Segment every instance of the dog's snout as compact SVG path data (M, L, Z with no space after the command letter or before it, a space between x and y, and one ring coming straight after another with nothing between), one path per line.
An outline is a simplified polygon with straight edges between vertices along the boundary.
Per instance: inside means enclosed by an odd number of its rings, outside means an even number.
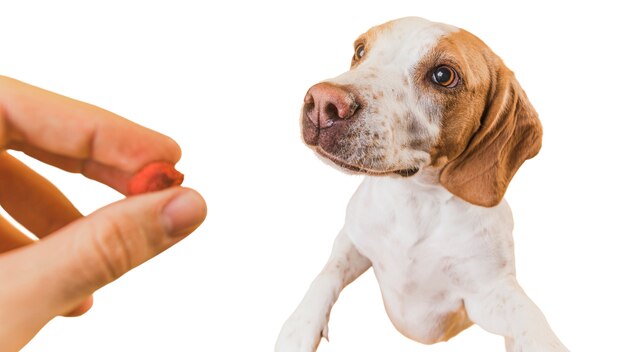
M330 127L338 120L343 119L348 119L354 115L359 106L354 95L345 88L327 83L318 83L310 88L305 97L304 102L304 112L309 120L318 128L322 129Z

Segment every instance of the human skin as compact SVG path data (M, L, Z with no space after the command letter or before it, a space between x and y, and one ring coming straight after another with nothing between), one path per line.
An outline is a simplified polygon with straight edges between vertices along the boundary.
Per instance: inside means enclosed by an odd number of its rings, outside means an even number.
M49 321L57 316L78 316L89 310L93 303L92 293L180 241L197 228L206 216L206 203L195 190L177 186L164 190L135 195L106 206L84 217L54 185L9 154L7 150L20 151L43 162L70 172L78 173L128 195L127 184L134 174L150 162L161 161L176 164L181 154L179 146L170 138L100 108L40 89L10 78L0 76L0 204L11 216L39 239L35 242L0 216L0 351L18 351Z

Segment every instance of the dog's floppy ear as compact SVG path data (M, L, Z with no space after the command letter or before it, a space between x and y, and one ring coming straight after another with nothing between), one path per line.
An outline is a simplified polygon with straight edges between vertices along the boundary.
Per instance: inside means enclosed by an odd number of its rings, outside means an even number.
M466 149L457 157L444 166L440 176L440 183L453 194L473 204L488 207L497 205L502 199L512 177L524 161L533 157L538 153L541 146L542 128L537 114L511 71L503 67L498 71L490 92L490 97L482 116L480 126L471 139Z

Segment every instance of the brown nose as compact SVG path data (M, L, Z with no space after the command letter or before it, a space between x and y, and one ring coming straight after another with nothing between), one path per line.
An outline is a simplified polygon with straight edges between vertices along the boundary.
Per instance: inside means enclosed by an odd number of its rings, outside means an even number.
M359 106L355 99L354 95L344 88L340 86L333 85L329 83L318 83L310 88L305 97L304 102L304 112L309 120L318 128L322 129L330 127L339 119L347 119L353 116Z

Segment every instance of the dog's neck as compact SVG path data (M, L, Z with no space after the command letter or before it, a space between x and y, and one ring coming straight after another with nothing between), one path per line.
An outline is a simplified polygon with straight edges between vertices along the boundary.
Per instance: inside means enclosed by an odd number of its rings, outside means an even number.
M442 187L439 181L439 179L441 172L441 168L426 167L423 168L416 174L412 177L409 177L408 179L423 187Z
M419 194L419 198L433 197L433 201L444 203L456 197L442 186L439 181L439 176L441 172L440 168L427 167L422 169L415 175L408 177L404 177L396 175L380 177L381 176L366 176L366 182L370 187L377 188L382 187L386 193L392 192L398 197L406 196L410 197Z
M441 168L426 167L419 170L419 172L414 175L410 177L403 177L397 178L400 182L406 184L402 187L422 191L428 191L430 192L442 190L446 192L443 193L450 193L440 184L439 179L441 172Z

